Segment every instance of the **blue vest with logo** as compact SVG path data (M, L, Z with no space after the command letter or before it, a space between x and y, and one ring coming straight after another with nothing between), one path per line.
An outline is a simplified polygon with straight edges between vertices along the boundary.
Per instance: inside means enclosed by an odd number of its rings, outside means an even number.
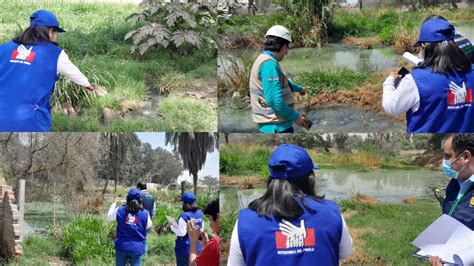
M50 131L51 125L51 107L49 101L54 89L55 84L58 78L57 73L57 65L59 56L61 52L61 48L51 43L47 43L34 45L20 45L14 42L9 42L0 46L0 131L5 132L17 131L18 132L41 132Z
M178 255L185 255L183 256L189 255L190 245L189 237L187 233L185 236L181 237L178 236L175 242L175 253ZM184 212L180 215L178 219L183 218L183 219L186 223L193 219L195 220L195 225L200 226L198 227L202 228L203 220L203 215L201 211L202 210L198 210L194 212L190 211ZM201 250L201 246L198 241L198 254Z
M116 219L117 223L117 234L115 242L115 249L120 252L134 254L143 254L145 251L146 238L147 232L146 227L148 219L148 213L146 210L142 210L134 214L127 212L126 208L123 206L117 210L117 215Z
M420 68L413 71L412 74L418 88L420 97L420 104L419 109L415 112L407 111L407 129L408 133L463 133L474 132L474 110L472 106L474 78L474 71L463 73L458 72L454 75L447 75L433 72L431 69L424 69Z
M342 220L339 208L335 202L328 200L315 200L306 196L305 201L306 205L316 212L310 213L306 209L303 215L298 219L291 221L280 220L271 215L271 219L260 216L254 211L247 208L240 211L238 218L238 234L241 249L246 265L338 265L339 261L339 247L342 231Z
M470 189L459 202L457 206L452 215L452 217L459 221L465 225L472 230L474 230L474 185ZM441 203L442 209L444 214L449 214L451 208L455 202L459 192L460 188L459 182L455 179L451 179L446 189L446 197Z

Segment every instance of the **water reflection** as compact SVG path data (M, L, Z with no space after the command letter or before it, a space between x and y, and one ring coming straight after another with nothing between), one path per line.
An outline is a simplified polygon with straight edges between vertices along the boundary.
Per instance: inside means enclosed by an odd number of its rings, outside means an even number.
M318 172L317 190L318 194L323 194L329 199L348 199L351 195L359 193L373 197L385 202L400 203L406 196L424 196L432 194L432 188L437 187L443 187L449 182L440 172L429 170L413 170L407 171L395 170L379 170L367 172L357 172L341 170L323 170ZM264 192L265 188L258 188L247 190L241 190L234 188L227 188L223 187L221 193L222 206L224 210L237 210L246 207L253 200L261 196Z

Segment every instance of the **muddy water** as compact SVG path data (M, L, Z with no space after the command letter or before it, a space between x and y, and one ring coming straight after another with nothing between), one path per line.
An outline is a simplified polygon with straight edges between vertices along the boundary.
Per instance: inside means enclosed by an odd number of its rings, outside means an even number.
M445 187L449 180L443 176L441 172L429 170L412 170L408 171L396 170L379 170L367 172L359 172L340 170L320 170L318 174L317 188L318 194L324 194L327 199L337 200L342 199L348 199L352 195L358 193L373 197L383 202L392 203L401 203L406 196L429 196L433 195L432 190L435 187ZM238 210L245 207L253 200L261 196L265 190L263 187L259 188L243 190L231 187L223 187L221 190L221 202L224 210Z
M377 71L383 71L388 70L394 67L397 57L391 48L382 47L378 47L369 50L340 44L331 44L318 48L299 48L291 49L286 58L280 62L282 66L290 77L296 74L308 72L314 69L321 68L327 69L346 68L356 71L364 72ZM241 57L251 60L258 54L258 50L252 49L246 50L237 50L224 54L220 54L218 58L218 73L221 78L226 71L229 71L233 60L236 60L237 64L242 65Z
M382 132L398 130L405 130L405 124L387 119L373 112L359 112L356 108L348 106L336 106L334 107L322 107L309 110L305 110L309 118L313 122L313 126L309 132L325 133L326 132ZM258 128L256 124L251 121L251 110L248 108L238 108L229 101L219 106L219 130L222 132L241 132L243 133L258 132ZM301 132L306 130L295 126L296 132Z

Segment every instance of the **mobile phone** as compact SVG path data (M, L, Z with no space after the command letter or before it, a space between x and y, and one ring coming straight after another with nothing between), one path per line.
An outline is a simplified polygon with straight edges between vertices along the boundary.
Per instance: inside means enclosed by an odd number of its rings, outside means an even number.
M410 73L411 72L404 67L403 67L398 71L398 75L402 76L402 78L406 75Z
M311 128L313 124L308 118L307 121L307 126L304 128L309 131Z

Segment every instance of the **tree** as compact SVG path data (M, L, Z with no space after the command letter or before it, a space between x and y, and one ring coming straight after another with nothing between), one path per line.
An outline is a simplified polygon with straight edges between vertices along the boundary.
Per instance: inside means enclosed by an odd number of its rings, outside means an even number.
M165 186L171 183L174 183L175 181L183 171L183 164L180 159L178 154L174 154L164 149L158 147L155 150L155 158L156 158L154 166L151 172L152 182L161 184L161 185Z
M115 182L114 187L114 191L116 191L117 185L118 180L125 174L124 164L129 146L134 145L140 142L136 134L132 133L101 133L101 139L108 147L108 151L102 159L105 168L103 168L102 175L106 180L102 194L106 194L107 187L110 179L110 175L113 176Z
M198 176L198 172L202 167L206 161L207 153L214 151L214 149L218 147L217 134L213 133L203 133L181 132L183 133L175 132L166 132L166 144L169 144L173 146L175 152L178 152L183 162L184 169L189 171L193 177L194 193L197 194Z
M336 144L338 150L341 151L345 151L345 142L346 142L348 138L348 134L346 133L335 133L333 137Z
M208 189L210 193L211 191L211 187L220 185L219 184L219 182L218 178L207 175L202 178L202 183L208 186Z

